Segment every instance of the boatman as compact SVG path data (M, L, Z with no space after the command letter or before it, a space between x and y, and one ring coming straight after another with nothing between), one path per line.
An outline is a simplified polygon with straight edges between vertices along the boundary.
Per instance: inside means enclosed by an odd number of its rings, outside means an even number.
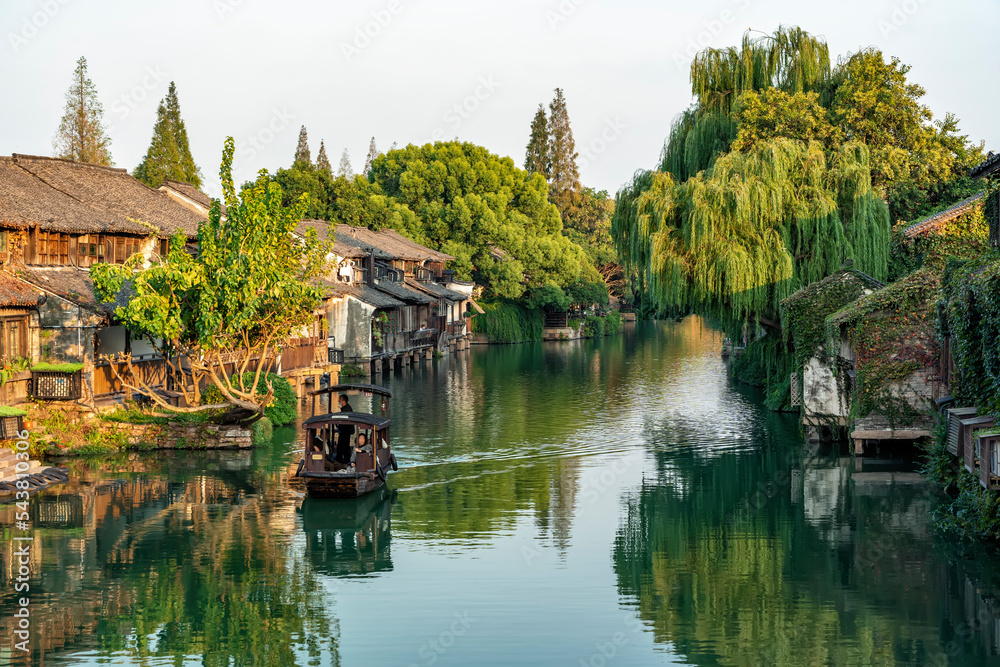
M349 464L351 459L351 446L350 441L355 431L354 425L342 425L338 427L338 437L335 461L342 464ZM349 413L354 411L349 402L347 395L340 393L339 398L340 411L343 413Z

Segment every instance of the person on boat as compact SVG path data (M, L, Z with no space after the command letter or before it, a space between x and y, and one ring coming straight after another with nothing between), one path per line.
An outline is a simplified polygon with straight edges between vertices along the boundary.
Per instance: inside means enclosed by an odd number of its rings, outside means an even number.
M338 427L338 436L336 456L336 462L349 465L351 457L351 451L350 440L356 431L354 425L342 425ZM344 394L339 395L340 412L353 412L353 409L349 402L348 397Z
M356 439L355 452L360 453L364 451L364 448L367 443L367 439L365 433L359 433Z

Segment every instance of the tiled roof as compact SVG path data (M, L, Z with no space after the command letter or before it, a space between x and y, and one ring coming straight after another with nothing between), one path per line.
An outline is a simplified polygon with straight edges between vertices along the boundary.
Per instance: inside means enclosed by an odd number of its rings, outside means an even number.
M974 178L979 178L991 175L999 169L1000 169L1000 153L995 153L991 151L987 156L985 160L970 171L970 176Z
M408 288L402 283L398 283L385 280L377 282L375 287L380 291L384 292L401 301L411 304L415 304L419 305L436 303L438 299L434 299L423 293Z
M841 289L841 284L848 280L858 280L864 283L874 291L886 287L884 283L862 272L849 267L845 267L825 278L800 289L782 301L783 306L803 300L819 294L831 288Z
M420 290L438 298L444 298L451 301L458 302L464 301L468 299L466 295L446 288L439 283L418 281L412 278L407 278L405 282L410 287L416 290Z
M29 283L90 310L112 310L116 304L98 305L93 290L93 285L89 271L69 267L19 267L17 273L18 277Z
M944 210L922 219L904 228L902 232L909 239L930 231L936 230L939 226L944 225L976 207L983 198L983 193L979 193L963 200Z
M80 163L62 159L19 155L0 157L0 221L9 227L24 229L37 225L44 230L68 233L118 233L147 236L153 233L163 238L181 230L190 238L197 236L197 229L204 216L172 199L164 192L151 189L128 174L125 170Z
M212 198L190 183L165 179L160 188L169 188L181 194L200 206L207 210L211 208L212 204Z
M40 294L40 290L34 288L5 271L0 271L0 306L7 307L29 307L37 305Z

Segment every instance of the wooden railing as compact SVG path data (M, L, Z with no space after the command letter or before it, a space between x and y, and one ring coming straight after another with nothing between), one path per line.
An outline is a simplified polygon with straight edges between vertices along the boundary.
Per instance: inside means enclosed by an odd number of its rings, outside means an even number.
M303 338L292 340L289 346L282 351L281 360L282 373L286 372L310 368L328 364L328 348L327 339Z
M118 371L117 375L111 363L105 362L95 366L93 383L95 396L100 397L125 393L129 391L118 375L129 377L128 365L119 361L114 364ZM153 388L165 388L167 380L167 364L162 358L151 356L144 358L140 357L133 359L132 364L135 373L142 382ZM131 384L138 386L135 382Z

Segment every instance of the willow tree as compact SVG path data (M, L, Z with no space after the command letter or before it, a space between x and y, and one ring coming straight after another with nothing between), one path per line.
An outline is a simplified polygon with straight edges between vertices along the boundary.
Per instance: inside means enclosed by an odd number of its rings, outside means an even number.
M680 180L693 176L710 165L719 154L727 152L736 135L736 124L733 117L740 98L744 93L774 88L788 93L827 92L831 75L831 68L828 47L823 39L813 36L797 27L782 27L773 34L754 37L750 31L744 34L741 46L705 50L698 53L692 62L690 76L692 92L697 101L695 106L680 116L673 126L662 155L661 168Z
M886 277L890 227L886 206L871 188L867 149L861 144L846 144L829 157L820 144L779 138L760 143L748 153L732 152L720 157L711 168L679 184L666 172L638 175L631 187L620 193L614 228L620 252L634 270L643 273L648 290L662 309L706 313L736 324L751 319L770 325L777 316L779 301L803 285L822 279L837 269L845 259L852 259L858 268L878 278Z
M237 194L232 177L233 139L227 137L220 174L227 212L223 217L219 201L213 202L208 221L199 226L197 256L187 254L183 236L173 238L166 259L143 267L141 254L122 265L101 264L90 269L96 295L102 303L116 302L122 293L131 297L114 311L119 323L151 340L169 365L177 389L183 393L188 408L171 407L143 380L143 375L133 367L130 355L112 359L126 368L118 377L130 389L146 394L163 409L175 413L230 408L249 413L249 418L263 415L275 392L268 376L290 339L311 322L323 296L312 280L323 272L328 246L319 243L314 232L301 242L292 241L292 233L306 211L306 196L291 207L284 206L282 188L262 170L257 180ZM203 405L201 390L208 383L222 395L222 403ZM257 389L266 386L267 390L262 397Z

